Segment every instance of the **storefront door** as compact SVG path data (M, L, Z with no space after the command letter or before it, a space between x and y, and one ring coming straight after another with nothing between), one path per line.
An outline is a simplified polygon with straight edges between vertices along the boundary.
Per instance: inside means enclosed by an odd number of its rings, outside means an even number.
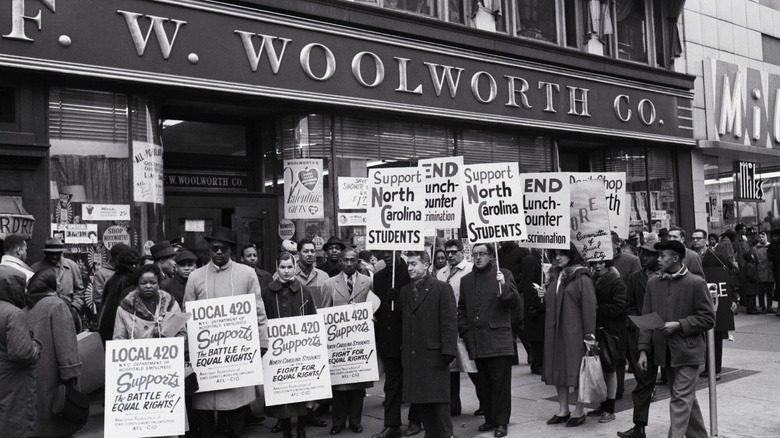
M234 254L237 259L241 254L237 254L243 246L251 243L256 245L261 258L260 265L267 269L272 269L279 241L277 233L278 214L276 197L263 194L247 193L239 195L213 194L187 194L167 194L166 199L167 234L171 238L182 237L184 246L199 255L208 253L208 245L204 237L210 235L214 226L223 226L233 229L237 243Z

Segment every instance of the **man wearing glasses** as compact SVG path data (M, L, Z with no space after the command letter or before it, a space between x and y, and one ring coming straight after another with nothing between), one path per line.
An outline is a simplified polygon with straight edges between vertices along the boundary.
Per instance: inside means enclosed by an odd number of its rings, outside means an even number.
M457 346L458 354L450 369L450 410L452 416L460 415L462 409L460 397L460 372L467 372L475 387L480 404L479 409L473 414L477 416L484 415L482 396L476 365L473 360L469 360L464 341L459 337ZM465 259L461 240L453 239L446 242L444 246L448 264L437 273L437 279L449 284L452 288L456 304L459 300L461 279L473 270L473 264Z
M698 253L686 247L686 253L682 262L687 268L690 273L704 279L704 273L702 265L701 258ZM677 226L672 226L669 232L669 240L677 241L685 245L685 238L686 234L684 230Z
M231 261L232 248L236 243L233 239L232 230L220 226L214 228L213 233L205 238L209 245L210 262L190 274L185 290L184 309L190 301L227 297L242 294L255 294L258 334L262 355L267 350L268 344L266 313L257 276L251 267ZM227 437L240 437L244 426L247 406L256 399L255 386L244 387L197 393L193 395L193 407L198 413L202 436L214 436L216 411L222 412L227 420Z
M458 332L465 342L469 358L475 361L484 395L485 421L477 430L483 432L495 429L494 437L506 437L511 407L511 364L514 351L511 324L512 309L520 304L520 297L511 272L503 268L499 270L495 263L494 247L486 244L478 244L473 247L474 269L461 279L458 307Z

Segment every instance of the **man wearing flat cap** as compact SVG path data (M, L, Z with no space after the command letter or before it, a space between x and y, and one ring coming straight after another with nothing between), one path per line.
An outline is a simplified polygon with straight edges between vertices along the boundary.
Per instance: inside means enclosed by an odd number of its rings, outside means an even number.
M210 262L190 274L185 288L184 307L186 312L187 303L192 301L226 297L242 294L254 294L256 302L258 336L262 355L268 349L267 320L265 309L257 276L251 267L231 261L232 248L236 243L231 229L219 226L215 226L211 235L204 238L209 244ZM193 408L198 411L198 420L203 436L213 436L216 425L214 411L221 411L227 418L228 437L240 437L244 426L247 406L256 399L255 386L228 389L196 393L193 396Z
M342 269L340 260L342 251L347 248L342 241L336 236L331 236L323 247L327 257L327 261L326 264L320 267L324 271L331 277L334 277L340 273Z
M151 258L163 274L165 279L173 277L176 270L176 263L175 261L176 251L171 244L170 241L162 241L154 244L150 249Z
M190 275L196 268L197 257L191 252L185 249L178 252L175 256L176 269L173 277L163 280L160 284L160 289L168 292L182 307L186 284Z
M638 369L644 372L648 369L648 355L653 354L655 365L664 366L667 374L670 391L670 438L697 437L709 437L696 396L696 385L701 367L705 362L705 332L715 326L715 314L705 280L689 272L682 262L686 254L686 247L679 241L670 240L656 243L654 247L659 254L658 262L663 275L648 279L642 314L657 313L664 322L663 326L652 330L640 329Z
M64 245L61 240L54 238L49 238L45 240L44 253L44 258L32 266L33 271L38 272L44 269L53 268L57 275L57 295L66 302L70 307L77 333L81 332L81 321L79 315L85 301L85 288L82 279L81 271L77 263L67 258L63 257Z

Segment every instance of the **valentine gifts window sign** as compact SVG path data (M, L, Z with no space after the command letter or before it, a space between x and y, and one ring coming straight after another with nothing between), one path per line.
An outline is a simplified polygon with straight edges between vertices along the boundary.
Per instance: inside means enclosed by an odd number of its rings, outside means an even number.
M285 199L284 214L285 219L319 219L324 218L323 189L323 159L296 159L284 161L284 195Z

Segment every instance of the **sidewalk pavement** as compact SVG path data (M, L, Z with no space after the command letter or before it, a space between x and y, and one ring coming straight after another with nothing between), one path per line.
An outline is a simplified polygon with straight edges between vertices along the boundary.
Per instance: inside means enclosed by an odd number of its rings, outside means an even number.
M742 313L735 317L736 323L733 342L724 340L723 377L717 386L718 437L768 438L780 436L780 318L773 315L746 315ZM567 428L562 425L548 426L545 421L557 412L557 406L555 387L545 385L538 376L530 373L523 348L519 345L521 364L513 367L512 392L512 414L508 430L508 437L579 437L616 437L616 431L625 431L633 426L629 391L618 404L626 408L616 414L617 420L602 425L593 416L581 427ZM479 433L476 428L483 422L483 418L470 415L478 408L475 392L467 375L461 374L461 395L463 414L452 419L456 437L493 437L493 432ZM382 385L381 380L370 389L364 402L363 434L355 434L347 429L338 436L345 438L369 438L383 428ZM668 431L669 419L669 395L651 404L647 437L665 437ZM102 400L91 403L91 417L86 427L73 436L80 438L103 436L103 415ZM250 426L245 430L244 437L282 437L269 431L276 421L268 417L262 425ZM709 426L709 393L705 379L701 379L697 395L705 420ZM308 427L307 432L308 437L330 437L329 428ZM632 387L633 376L626 373L626 388ZM402 418L406 418L406 405ZM659 399L664 391L659 389Z

